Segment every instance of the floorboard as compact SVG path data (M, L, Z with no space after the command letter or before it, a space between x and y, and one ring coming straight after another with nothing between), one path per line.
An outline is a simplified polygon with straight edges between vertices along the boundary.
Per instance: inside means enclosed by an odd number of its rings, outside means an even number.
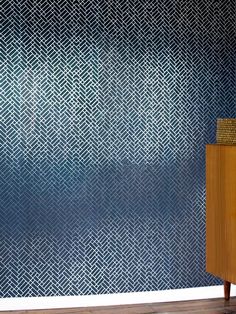
M228 301L226 301L222 298L218 299L214 299L187 301L174 302L164 303L155 303L135 305L119 306L98 307L80 308L56 309L51 310L47 310L5 311L0 311L0 314L77 314L75 313L82 314L158 314L163 313L167 314L169 313L173 314L178 313L191 314L209 314L236 313L236 296Z

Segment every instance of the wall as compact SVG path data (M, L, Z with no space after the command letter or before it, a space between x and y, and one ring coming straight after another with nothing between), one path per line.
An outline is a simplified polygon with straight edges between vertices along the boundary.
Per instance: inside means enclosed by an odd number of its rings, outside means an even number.
M205 272L205 143L215 142L215 123L217 117L231 117L235 115L236 93L236 52L235 1L131 1L24 1L3 1L3 34L1 58L3 100L0 112L1 121L0 134L0 228L1 232L0 253L0 293L2 297L93 294L172 289L213 285L219 282Z

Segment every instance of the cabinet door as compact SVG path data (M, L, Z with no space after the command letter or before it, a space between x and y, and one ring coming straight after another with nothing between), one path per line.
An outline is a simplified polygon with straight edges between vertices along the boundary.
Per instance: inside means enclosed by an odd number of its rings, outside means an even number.
M207 145L206 150L206 270L216 276L233 283L236 283L236 146L226 145Z

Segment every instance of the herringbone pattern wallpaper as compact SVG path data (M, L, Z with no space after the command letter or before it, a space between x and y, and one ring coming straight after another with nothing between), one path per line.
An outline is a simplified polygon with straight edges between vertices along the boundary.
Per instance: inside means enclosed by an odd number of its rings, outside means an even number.
M2 297L94 294L169 289L210 285L219 282L205 273L205 143L215 141L216 117L234 117L236 100L236 22L235 1L151 0L78 1L68 0L35 1L5 0L1 4L2 22L1 55L0 151L0 292Z

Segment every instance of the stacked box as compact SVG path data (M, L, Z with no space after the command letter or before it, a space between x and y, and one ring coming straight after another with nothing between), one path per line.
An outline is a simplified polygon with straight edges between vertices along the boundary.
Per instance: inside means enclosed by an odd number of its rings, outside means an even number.
M217 144L228 144L232 145L236 144L236 119L223 119L219 118L221 119L217 119L217 127L216 138Z

